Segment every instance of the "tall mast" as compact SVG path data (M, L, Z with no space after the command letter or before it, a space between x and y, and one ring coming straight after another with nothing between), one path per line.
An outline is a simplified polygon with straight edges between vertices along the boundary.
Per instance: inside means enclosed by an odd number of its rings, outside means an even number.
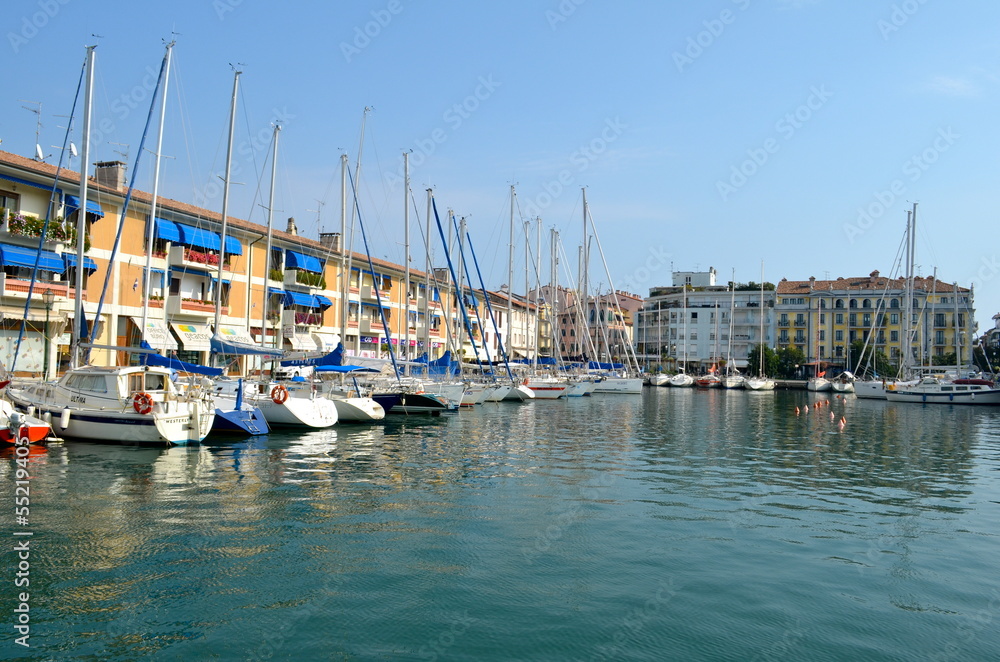
M348 292L349 273L347 267L346 248L347 189L348 157L345 152L341 157L341 212L340 235L340 251L341 255L340 276L341 306L341 343L346 341L348 326L349 299Z
M404 306L404 332L403 355L407 362L404 368L406 377L410 375L409 363L411 359L409 345L409 316L410 306L409 302L410 274L409 202L408 198L410 187L409 176L408 153L403 152L404 168L404 282L403 286Z
M148 312L148 303L150 294L151 282L150 274L155 230L156 207L158 198L159 175L160 171L163 135L172 48L175 42L171 41L167 46L163 93L161 104L156 151L155 155L153 181L147 234L146 259L144 278L143 301L141 323L141 332L145 334ZM164 314L166 314L166 306L164 306Z
M761 267L760 298L760 304L759 312L760 316L759 361L759 377L764 378L764 335L764 264L762 260Z
M218 289L215 293L215 302L214 331L218 335L221 317L221 295L223 284L223 272L226 248L227 225L230 181L237 99L239 77L242 72L235 69L230 111L230 117L224 178L219 261L217 273L218 277L217 285ZM266 272L265 275L265 294L264 299L266 307L267 298L266 287ZM269 264L270 256L270 246L268 246L268 254L266 264ZM273 201L273 180L272 182L271 200Z
M504 328L507 336L507 345L513 354L514 348L513 341L513 274L514 252L514 221L515 199L515 187L511 184L510 191L511 198L510 205L509 246L507 300L507 317L506 324Z
M266 347L268 326L268 316L267 318L269 295L266 284L270 270L273 234L272 224L273 219L274 190L276 175L276 163L278 151L278 141L281 128L280 124L275 124L273 131L272 167L267 220L267 234L265 260L265 288L262 309L262 347ZM276 343L276 349L280 349L280 344Z
M586 192L586 188L582 186L583 214L583 229L582 260L580 276L581 287L580 294L582 301L582 309L586 317L589 313L588 277L589 265L588 217L588 210ZM586 331L588 342L590 339L590 331L588 327ZM587 327L587 321L585 316L584 326ZM586 370L589 366L589 364L584 366ZM595 356L594 359L599 360L599 357ZM597 304L595 300L595 309Z
M431 252L431 226L430 221L432 210L432 188L426 189L427 199L427 207L425 237L425 318L424 349L427 354L428 364L432 358L430 334L431 322L432 315L430 307L431 296L431 271L432 267ZM440 303L440 291L439 293L439 305Z
M523 232L525 240L525 264L524 273L525 283L524 306L523 322L524 342L526 349L526 358L527 356L527 349L529 345L528 339L529 335L528 318L528 293L530 289L529 271L530 257L530 221L525 221L523 225ZM532 358L537 351L537 347L535 347ZM533 360L533 364L537 369L537 363Z
M954 326L955 332L956 362L956 366L959 370L963 367L962 356L961 327L959 323L958 286L956 281L953 286L954 300L954 308L955 322Z
M74 321L72 331L71 367L78 367L80 359L80 343L83 320L83 305L82 301L83 275L85 270L84 253L86 226L86 213L89 187L88 172L90 161L90 131L93 90L95 55L94 50L97 46L87 46L87 70L84 100L84 108L82 132L80 179L80 201L77 225L77 264L75 283Z
M348 244L348 258L347 263L348 283L352 272L354 236L356 219L358 215L356 207L358 198L357 189L360 185L360 172L366 122L370 109L367 105L364 109L360 135L358 155L352 187L354 191L351 200L351 217L350 240ZM360 316L361 312L359 303L359 332L356 336L355 345L355 355L360 355ZM358 286L360 290L363 281L359 268ZM387 337L387 343L392 343Z
M535 366L537 367L540 344L540 317L539 296L541 283L540 282L540 271L539 266L541 259L540 255L541 247L541 231L542 221L540 217L536 217L536 255L535 278L535 293L534 297L535 309L535 331L534 335L535 353Z

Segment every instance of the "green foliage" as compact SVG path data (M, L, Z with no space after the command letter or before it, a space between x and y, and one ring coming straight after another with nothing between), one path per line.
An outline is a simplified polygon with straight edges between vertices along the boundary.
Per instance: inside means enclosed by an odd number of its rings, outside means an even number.
M779 363L778 356L774 350L764 344L758 344L748 353L748 363L747 372L753 375L757 374L760 365L761 353L763 351L763 364L765 376L772 377L778 374L779 368Z
M759 292L761 289L761 284L750 280L747 284L741 283L735 283L735 287L733 281L729 281L727 285L735 291L752 291ZM766 291L775 291L775 284L768 282L763 282L763 289Z
M283 271L276 269L270 269L268 273L268 279L276 281L283 281L284 277Z
M891 362L882 350L876 350L870 346L862 353L864 342L860 340L855 340L850 347L851 365L850 370L857 375L863 375L868 374L883 377L895 375L898 368Z
M318 288L322 289L326 289L326 282L322 273L314 273L302 270L298 270L296 274L296 283Z
M804 352L795 346L787 346L778 350L776 354L776 376L785 379L790 379L797 376L798 367L805 363L806 359Z
M952 366L957 365L957 356L955 352L939 355L935 355L931 357L931 364L935 366Z

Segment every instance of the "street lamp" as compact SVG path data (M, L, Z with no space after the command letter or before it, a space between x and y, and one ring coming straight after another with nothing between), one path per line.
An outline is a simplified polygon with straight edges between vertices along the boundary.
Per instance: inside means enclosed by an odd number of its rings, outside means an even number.
M51 289L47 288L42 294L42 298L45 309L44 344L43 371L43 381L48 381L49 361L49 315L54 302L55 294Z

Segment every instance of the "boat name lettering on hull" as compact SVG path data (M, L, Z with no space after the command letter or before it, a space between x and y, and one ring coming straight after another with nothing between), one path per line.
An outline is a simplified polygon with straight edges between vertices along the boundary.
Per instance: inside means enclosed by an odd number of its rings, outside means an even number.
M85 404L86 402L86 397L84 396L74 395L69 397L71 402Z

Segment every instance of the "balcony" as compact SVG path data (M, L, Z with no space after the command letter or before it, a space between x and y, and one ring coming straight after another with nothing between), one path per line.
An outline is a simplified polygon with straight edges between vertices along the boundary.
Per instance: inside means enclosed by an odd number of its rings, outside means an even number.
M297 269L285 269L283 276L283 284L287 286L296 286L300 287L305 286L310 288L323 290L326 289L326 282L323 274Z
M219 254L195 250L182 245L172 245L167 255L168 266L178 266L191 267L203 270L212 271L217 271L219 263ZM223 263L223 269L228 271L230 267L228 263Z
M30 281L11 277L0 271L0 296L14 297L23 299L27 297ZM32 296L33 301L47 289L51 289L57 297L63 297L69 299L75 299L76 288L70 287L68 282L62 281L47 282L36 280ZM82 295L82 300L87 300L87 293L86 288Z
M291 310L286 309L282 314L281 319L282 325L286 327L293 326L298 330L307 333L318 328L323 326L323 316L319 313L314 313Z
M173 296L167 297L166 310L167 315L174 315L182 313L187 314L200 314L207 319L215 313L215 301L203 300ZM229 311L228 306L220 306L221 314L227 315Z

